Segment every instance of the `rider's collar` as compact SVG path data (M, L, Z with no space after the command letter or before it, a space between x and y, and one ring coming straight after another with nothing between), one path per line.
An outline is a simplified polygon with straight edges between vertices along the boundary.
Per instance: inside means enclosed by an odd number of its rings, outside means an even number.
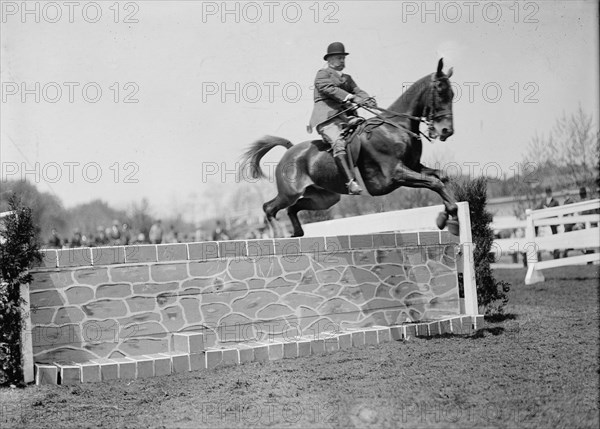
M342 73L344 72L336 70L331 67L328 66L328 68L340 77L344 74Z

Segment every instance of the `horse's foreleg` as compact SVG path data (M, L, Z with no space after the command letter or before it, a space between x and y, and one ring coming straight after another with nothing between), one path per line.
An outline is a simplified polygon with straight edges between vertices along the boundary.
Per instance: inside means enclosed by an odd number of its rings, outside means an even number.
M443 182L441 183L447 184L449 181L449 177L446 175L440 170L431 168L426 166L422 164L419 165L420 171L420 173L429 176L433 176Z
M394 172L394 182L401 186L416 188L427 188L437 193L443 200L446 212L442 212L438 218L437 224L440 229L444 228L448 220L448 216L456 217L458 209L454 198L448 190L440 178L434 175L427 175L422 172L416 172L402 165L398 165ZM458 234L458 228L453 219L451 232Z
M304 235L302 227L298 218L297 213L302 210L325 210L336 204L341 199L340 195L326 190L309 187L306 190L302 198L301 198L293 205L288 208L288 215L293 226L294 230L293 237L300 237Z

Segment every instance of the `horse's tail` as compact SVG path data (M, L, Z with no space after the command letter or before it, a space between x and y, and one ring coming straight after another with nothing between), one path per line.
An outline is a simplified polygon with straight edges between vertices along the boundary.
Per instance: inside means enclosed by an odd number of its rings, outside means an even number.
M287 150L293 146L289 140L283 138L272 136L265 136L251 144L250 148L243 154L241 167L243 168L247 165L252 178L263 178L265 176L260 166L260 159L275 146L284 146Z

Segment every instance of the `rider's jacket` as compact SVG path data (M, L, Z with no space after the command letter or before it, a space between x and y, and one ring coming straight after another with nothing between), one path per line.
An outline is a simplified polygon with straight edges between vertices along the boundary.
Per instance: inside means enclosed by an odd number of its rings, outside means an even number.
M341 111L345 110L344 103L350 94L355 94L358 98L357 103L369 98L369 95L358 87L350 75L344 74L329 67L318 70L314 84L314 108L310 119L309 128L314 128L319 124L325 121Z

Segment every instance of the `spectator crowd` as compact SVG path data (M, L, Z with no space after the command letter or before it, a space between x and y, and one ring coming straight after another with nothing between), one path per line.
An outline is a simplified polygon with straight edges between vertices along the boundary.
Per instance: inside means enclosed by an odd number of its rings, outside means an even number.
M82 232L77 227L70 238L64 238L59 235L56 229L52 229L51 235L46 244L47 248L63 249L67 248L111 246L122 246L144 244L158 244L211 241L221 241L235 239L245 239L268 238L268 229L266 224L242 234L229 233L218 219L215 228L211 231L207 231L198 226L194 232L190 234L178 232L172 223L166 230L163 226L161 219L153 223L147 234L139 230L132 229L128 223L124 223L114 220L111 227L98 226L95 232Z

